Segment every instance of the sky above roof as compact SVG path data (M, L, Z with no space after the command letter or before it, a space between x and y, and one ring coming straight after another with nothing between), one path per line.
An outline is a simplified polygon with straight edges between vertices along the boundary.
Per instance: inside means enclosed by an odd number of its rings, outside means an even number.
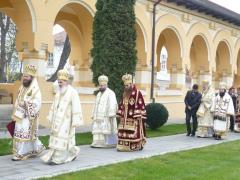
M238 0L209 0L219 5L231 10L232 11L236 12L236 13L240 14L240 1Z
M233 11L239 14L240 14L240 1L238 0L209 0L217 4ZM53 34L56 34L63 31L65 30L59 25L55 25L53 29Z

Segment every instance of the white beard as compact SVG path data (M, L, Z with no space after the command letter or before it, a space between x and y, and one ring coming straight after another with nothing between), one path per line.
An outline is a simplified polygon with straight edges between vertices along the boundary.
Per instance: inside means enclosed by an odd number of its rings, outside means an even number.
M60 94L64 94L66 91L68 87L68 84L67 86L59 87L59 90Z

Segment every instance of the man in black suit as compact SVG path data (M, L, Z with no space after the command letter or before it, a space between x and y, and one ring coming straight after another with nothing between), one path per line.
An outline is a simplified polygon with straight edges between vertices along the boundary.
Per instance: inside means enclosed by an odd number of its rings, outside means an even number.
M235 92L235 88L233 87L232 86L229 90L229 95L231 96L233 103L235 113L236 113L237 103L237 96ZM235 119L235 116L231 115L230 118L230 129L233 133L234 129L234 127L235 121L234 123Z
M201 97L202 97L201 93L198 92L198 85L196 84L194 84L192 88L192 90L188 91L185 97L185 99L184 101L186 106L185 110L186 116L187 136L192 135L190 136L195 136L195 133L197 129L197 118L196 113L201 102ZM191 116L192 118L193 126L191 131L191 126L190 122L191 120Z

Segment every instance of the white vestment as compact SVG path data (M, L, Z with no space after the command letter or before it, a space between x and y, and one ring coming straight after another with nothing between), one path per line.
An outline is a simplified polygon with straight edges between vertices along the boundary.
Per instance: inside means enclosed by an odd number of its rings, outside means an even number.
M69 85L68 85L65 91L61 93L61 90L56 94L51 108L49 114L47 118L51 123L51 132L49 142L49 146L50 150L42 158L42 160L47 163L51 163L60 164L72 161L76 158L80 150L76 145L75 138L75 128L83 123L81 107L79 96L76 90Z
M221 98L219 94L216 96L211 109L211 112L213 112L214 120L214 133L217 135L221 136L225 136L227 133L229 128L230 122L230 115L234 115L235 114L234 109L233 102L231 97L228 93L224 93L226 94Z
M42 152L45 148L37 137L38 127L39 111L41 107L41 93L36 79L34 77L28 89L23 86L20 87L18 96L16 101L14 107L12 118L15 122L15 127L13 139L13 152L15 160L23 160L37 155Z
M116 114L118 106L115 94L111 89L107 88L104 92L99 92L97 95L94 108L92 117L93 121L92 129L93 139L92 147L111 147L116 146L117 142L117 129Z
M203 92L202 94L201 103L199 107L197 113L198 119L198 126L197 131L196 133L198 137L212 137L213 133L213 117L211 111L210 113L210 109L212 105L214 100L215 94L211 88L210 88Z

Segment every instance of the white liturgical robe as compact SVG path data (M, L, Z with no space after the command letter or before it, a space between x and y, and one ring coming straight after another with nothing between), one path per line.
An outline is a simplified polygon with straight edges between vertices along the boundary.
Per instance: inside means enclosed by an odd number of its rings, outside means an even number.
M212 109L211 107L211 112L213 112L214 119L214 123L213 125L215 134L221 136L225 136L227 133L229 128L230 120L230 115L234 115L235 114L234 109L233 102L231 97L228 93L224 93L226 94L222 97L218 94L213 102Z
M34 157L41 153L45 148L37 137L38 127L39 112L41 107L41 93L36 79L34 77L29 87L20 86L20 87L17 99L15 103L12 118L15 122L15 126L13 140L13 153L14 155L13 160L24 160L30 157Z
M196 133L198 137L212 137L213 135L213 117L211 112L210 111L212 105L214 100L215 94L211 88L209 87L207 90L202 93L201 103L199 107L197 112L198 118L198 124L197 133Z
M49 114L47 118L51 123L51 132L50 136L49 145L50 150L42 158L43 161L47 163L62 164L74 160L78 154L80 149L76 146L75 137L75 128L83 124L82 114L80 101L79 96L76 90L69 85L68 85L64 91L60 91L56 94L51 108Z
M92 147L112 147L116 146L117 140L117 135L116 137L117 132L117 128L116 115L118 105L117 102L115 94L111 89L107 88L104 92L99 92L97 95L94 108L92 117L93 121L92 129L93 139Z

